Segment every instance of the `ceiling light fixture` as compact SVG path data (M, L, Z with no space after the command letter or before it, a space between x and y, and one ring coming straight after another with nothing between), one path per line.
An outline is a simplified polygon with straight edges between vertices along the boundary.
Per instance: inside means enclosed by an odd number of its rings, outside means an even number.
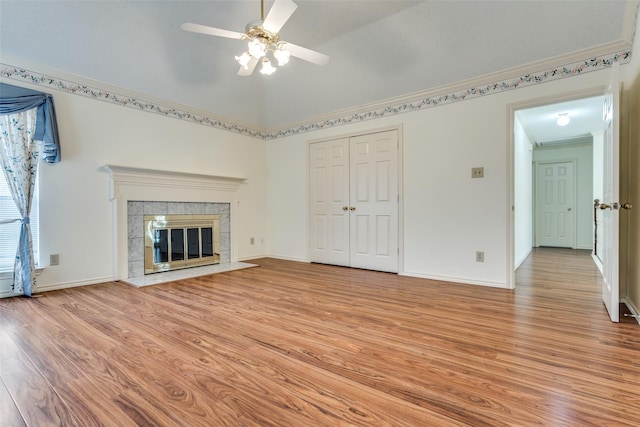
M248 50L235 58L244 69L248 69L252 60L258 60L262 59L262 64L261 73L265 75L273 74L278 69L272 66L271 58L276 60L279 66L283 66L289 62L290 52L284 48L284 43L279 42L279 35L270 33L262 28L260 24L254 24L247 30L245 38L249 39L247 46Z
M269 57L277 60L279 66L283 66L289 62L290 52L284 48L284 42L279 42L279 34L269 32L263 28L264 16L264 0L261 0L261 20L248 24L243 38L248 40L248 50L241 55L235 57L239 64L246 69L248 69L252 60L256 61L262 59L262 66L260 72L264 75L271 75L278 69L273 66Z
M272 66L271 61L267 58L263 58L262 63L262 67L260 71L261 74L266 75L270 75L274 73L277 69L276 68Z
M570 121L570 116L569 118L568 113L563 113L559 114L556 122L558 126L564 126L568 125Z
M279 32L298 6L291 0L274 0L268 15L264 17L264 0L260 0L261 8L260 19L247 24L243 33L192 23L182 23L181 28L185 31L247 41L247 50L234 59L241 65L237 75L244 76L251 76L258 64L262 63L261 73L267 75L271 74L277 70L272 64L276 61L278 67L286 65L293 56L313 64L324 65L329 61L329 56L279 39Z

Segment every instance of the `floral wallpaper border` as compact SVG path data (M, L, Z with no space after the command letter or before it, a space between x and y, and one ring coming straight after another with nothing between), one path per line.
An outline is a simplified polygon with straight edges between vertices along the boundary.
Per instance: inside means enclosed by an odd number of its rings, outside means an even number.
M265 140L271 140L363 121L431 108L437 106L507 91L607 68L617 62L626 63L631 59L631 50L627 49L622 51L603 56L520 76L512 79L495 82L449 93L445 93L366 111L359 112L340 117L313 122L271 132L255 130L209 117L135 98L80 84L1 63L0 76L106 102L195 123Z

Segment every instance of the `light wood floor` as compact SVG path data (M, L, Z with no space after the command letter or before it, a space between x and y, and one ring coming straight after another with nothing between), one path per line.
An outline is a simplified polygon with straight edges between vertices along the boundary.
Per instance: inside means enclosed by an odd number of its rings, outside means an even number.
M536 250L519 271L516 291L440 282L344 268L267 259L253 260L259 267L138 289L117 282L46 293L38 299L17 298L0 300L0 426L135 426L313 426L317 425L402 426L468 425L473 426L623 426L640 424L640 325L630 320L617 324L610 323L600 298L600 278L587 252L563 250Z

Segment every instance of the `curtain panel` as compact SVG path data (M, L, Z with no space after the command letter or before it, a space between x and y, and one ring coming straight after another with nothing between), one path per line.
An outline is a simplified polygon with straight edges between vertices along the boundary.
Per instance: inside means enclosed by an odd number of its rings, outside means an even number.
M20 221L21 225L17 251L14 264L13 292L22 293L28 296L32 296L32 287L35 287L35 269L29 216L30 214L37 171L40 142L34 139L35 130L37 121L37 112L36 107L26 111L8 115L0 115L0 165L13 198L21 217L11 221Z
M53 97L49 94L28 89L3 83L0 83L0 115L13 114L26 111L37 108L37 116L34 140L44 142L43 153L43 160L49 163L55 163L59 162L61 157L58 130L53 99Z

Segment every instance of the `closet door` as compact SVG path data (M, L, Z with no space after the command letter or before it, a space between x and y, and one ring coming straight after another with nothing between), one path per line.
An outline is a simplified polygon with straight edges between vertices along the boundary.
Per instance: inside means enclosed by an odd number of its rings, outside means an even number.
M398 272L398 151L397 130L389 131L310 144L309 149L310 187L309 191L310 209L310 261L382 271Z
M352 267L392 272L398 272L398 150L397 131L394 130L350 138L350 263Z
M309 198L310 202L310 261L338 265L349 266L349 138L335 140L310 144L309 156L310 176Z

